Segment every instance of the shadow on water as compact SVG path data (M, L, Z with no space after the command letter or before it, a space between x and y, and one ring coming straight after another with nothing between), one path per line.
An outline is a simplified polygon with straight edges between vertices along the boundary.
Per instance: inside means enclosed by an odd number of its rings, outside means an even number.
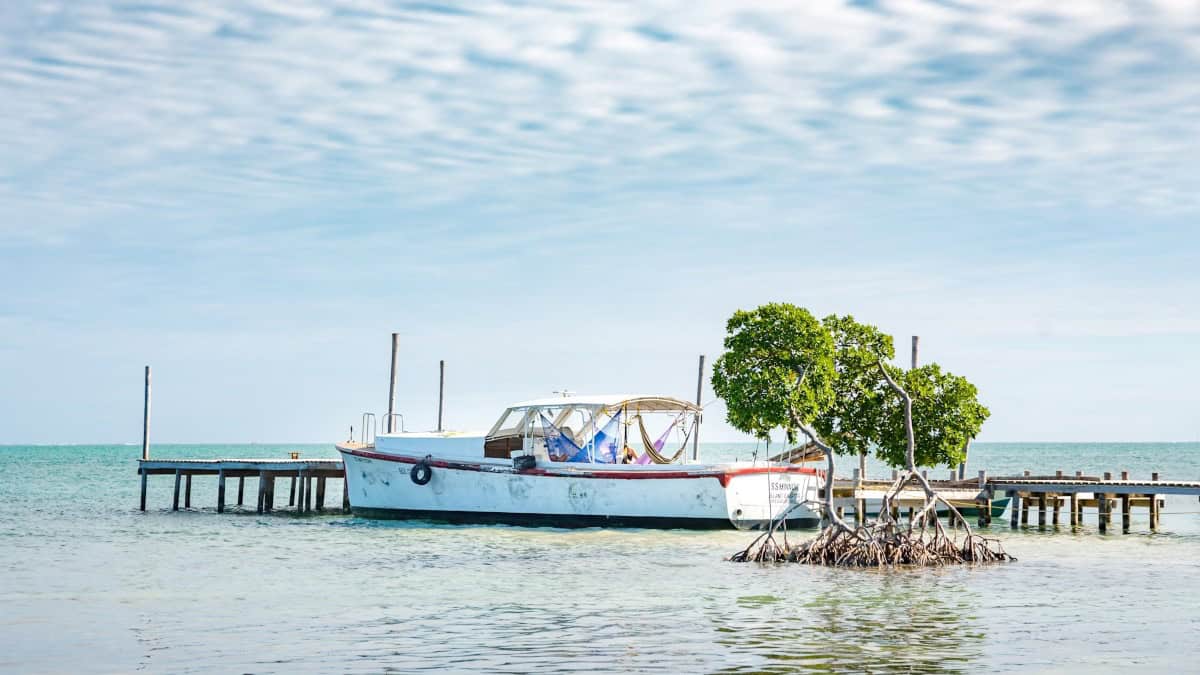
M802 595L789 600L771 595L740 596L734 608L722 613L709 610L719 644L727 649L737 664L719 672L865 671L874 672L965 672L983 656L987 628L977 614L979 605L960 570L920 570L872 571L807 568L806 573L792 581L803 585Z

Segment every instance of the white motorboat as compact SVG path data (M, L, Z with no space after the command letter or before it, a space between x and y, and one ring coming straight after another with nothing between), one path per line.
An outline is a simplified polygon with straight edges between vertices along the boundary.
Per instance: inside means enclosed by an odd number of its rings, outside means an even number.
M780 462L734 462L706 464L699 461L696 437L702 411L694 404L663 396L570 396L527 401L508 407L488 433L396 431L337 445L344 459L351 507L355 514L370 517L430 519L453 522L496 523L565 527L758 528L789 511L788 522L794 526L814 526L819 520L818 492L824 473L812 468ZM657 439L647 430L658 426Z

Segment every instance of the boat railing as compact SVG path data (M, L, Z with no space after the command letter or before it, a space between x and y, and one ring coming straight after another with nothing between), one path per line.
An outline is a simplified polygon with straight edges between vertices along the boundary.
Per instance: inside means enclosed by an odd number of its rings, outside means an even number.
M360 442L364 445L373 445L375 441L377 423L375 414L370 412L364 412L362 418L362 424L360 432L361 437Z
M385 415L384 422L384 428L390 431L388 433L394 433L398 430L401 434L405 432L405 425L404 416L400 413L390 413ZM394 418L399 418L399 427L396 426Z

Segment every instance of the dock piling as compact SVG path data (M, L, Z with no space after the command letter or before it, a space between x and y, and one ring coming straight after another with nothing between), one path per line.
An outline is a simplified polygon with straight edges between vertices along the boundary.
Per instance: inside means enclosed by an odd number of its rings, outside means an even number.
M1021 507L1021 500L1019 491L1014 490L1010 490L1005 493L1010 499L1010 525L1011 529L1017 529L1018 525L1018 513Z
M853 469L853 479L856 498L854 502L855 516L856 525L864 525L866 520L865 505L865 499L862 499L857 493L862 490L863 474L861 467Z
M146 508L147 485L148 477L147 473L139 468L139 472L141 476L140 510L144 512Z
M151 409L151 366L145 366L144 381L144 408L143 431L142 459L147 461L150 457L149 438L150 415Z
M705 368L706 355L700 354L698 361L698 372L696 402L697 407L702 406L702 397ZM697 417L695 426L693 430L692 446L692 457L693 461L698 461L699 457L698 448L699 424L699 417Z
M290 507L295 505L296 485L296 478L294 475L290 480L290 486L288 506Z
M1130 530L1131 522L1130 499L1130 495L1126 493L1121 495L1120 500L1122 515L1122 532L1127 534ZM1121 481L1127 481L1129 477L1128 471L1121 471Z
M437 432L443 432L443 416L444 394L445 368L445 360L439 360L439 386L438 401L437 424ZM321 484L319 481L318 486L318 492L320 496ZM318 510L320 510L320 504L321 500L319 495L318 500Z
M225 509L226 476L224 470L222 469L218 471L218 500L217 507L218 513L223 513Z
M985 470L978 471L978 480L980 492L984 496L979 500L980 504L979 517L977 523L979 527L989 526L991 522L991 492L987 485L987 475Z
M266 488L265 471L260 470L258 476L258 484L257 505L256 512L260 514L264 513L265 495Z
M189 473L185 475L184 507L186 509L191 509L191 497L192 475Z
M1150 504L1149 508L1150 524L1150 528L1152 532L1157 532L1159 523L1159 512L1158 499L1156 494L1148 494ZM1151 480L1156 483L1159 479L1159 472L1153 472Z
M179 509L181 478L181 474L179 470L175 470L175 475L172 511L178 511Z
M391 333L391 365L389 381L389 390L387 416L385 426L388 433L392 433L394 430L393 423L395 410L396 396L396 388L398 357L399 337L399 333Z
M318 512L322 512L324 508L324 504L326 488L326 478L322 476L317 478L316 499L316 509Z
M244 503L244 488L245 476L239 476L238 481L237 506L242 506Z

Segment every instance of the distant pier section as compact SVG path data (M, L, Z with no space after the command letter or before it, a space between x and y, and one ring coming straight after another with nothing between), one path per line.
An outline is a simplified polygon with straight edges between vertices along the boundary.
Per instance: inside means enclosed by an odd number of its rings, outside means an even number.
M349 511L348 491L345 486L345 473L342 461L335 459L301 459L297 457L280 459L140 459L138 469L141 479L140 510L146 511L148 477L154 475L174 475L174 486L172 510L179 510L182 499L183 508L191 508L192 476L217 476L217 512L226 511L228 480L236 478L236 505L244 506L246 477L256 479L257 494L256 509L258 513L269 513L275 510L277 480L291 480L287 506L295 508L296 513L324 512L327 480L340 479L343 483L341 510Z
M1036 509L1038 528L1059 527L1064 510L1071 528L1085 525L1084 509L1094 509L1098 532L1105 533L1114 527L1114 513L1120 513L1122 532L1129 533L1134 509L1147 509L1149 517L1149 530L1158 531L1165 495L1200 496L1200 481L1161 480L1158 472L1152 473L1149 479L1131 478L1128 471L1122 471L1118 479L1109 471L1100 476L1085 476L1079 470L1071 477L1060 470L1051 475L1033 475L1029 470L1020 476L989 477L986 471L980 471L977 480L962 480L952 473L950 480L934 480L925 475L936 492L952 503L966 516L977 516L977 526L987 526L1007 509L1012 529L1029 526L1030 511ZM879 501L891 485L891 481L860 478L856 469L854 478L836 480L834 487L835 508L842 513L853 512L860 523L871 512L870 503ZM904 491L892 505L898 518L905 509L919 508L924 502L924 494L918 489Z

